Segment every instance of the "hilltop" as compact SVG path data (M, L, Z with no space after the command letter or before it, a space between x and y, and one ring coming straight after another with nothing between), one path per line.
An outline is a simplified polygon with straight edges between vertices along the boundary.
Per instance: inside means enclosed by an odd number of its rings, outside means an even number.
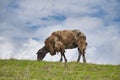
M22 60L0 60L0 80L120 80L120 65L104 65L92 64L88 64L73 62L64 63L56 62L52 62L38 61Z

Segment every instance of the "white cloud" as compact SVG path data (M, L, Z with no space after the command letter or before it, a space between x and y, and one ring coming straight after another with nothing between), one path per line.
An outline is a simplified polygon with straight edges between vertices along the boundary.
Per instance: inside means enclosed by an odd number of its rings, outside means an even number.
M67 28L76 29L76 28L84 31L93 31L101 27L102 25L103 27L103 23L101 19L93 17L81 17L77 18L69 18L65 21L64 25L65 24L64 26L67 26L66 30Z
M24 43L21 49L17 51L17 55L16 53L14 57L16 59L22 59L35 60L37 59L36 55L37 51L41 46L42 48L42 44L41 44L37 41L32 39L28 39L27 43Z
M120 42L117 40L120 39L119 36L118 28L114 26L107 26L109 27L105 27L97 31L97 33L93 32L95 33L88 35L88 45L89 45L87 53L88 53L87 56L88 54L88 58L91 58L88 60L91 60L96 63L101 63L108 64L106 63L111 64L119 64L120 62L120 60L118 56L120 56L120 50L118 49L120 45ZM94 53L94 55L91 55L91 53ZM93 45L94 47L92 50Z
M4 37L0 37L0 59L8 59L14 56L13 52L14 50L14 46L8 39Z
M114 20L116 17L117 19L120 18L119 12L120 14L120 8L117 7L119 7L119 3L120 1L116 0L110 0L108 4L108 1L106 1L102 4L101 8L106 11L106 14L105 19L109 21Z
M63 29L64 28L60 25L56 25L52 26L42 27L38 29L36 34L41 38L43 37L45 39L49 36L50 36L53 31L55 31Z

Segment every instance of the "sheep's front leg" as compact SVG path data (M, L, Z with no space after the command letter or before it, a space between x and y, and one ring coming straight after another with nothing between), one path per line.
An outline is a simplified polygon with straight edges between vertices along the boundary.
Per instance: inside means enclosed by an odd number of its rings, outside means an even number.
M61 55L60 62L62 62L63 61L62 56L62 52Z
M67 62L67 60L64 53L62 53L62 54L64 58L65 62Z

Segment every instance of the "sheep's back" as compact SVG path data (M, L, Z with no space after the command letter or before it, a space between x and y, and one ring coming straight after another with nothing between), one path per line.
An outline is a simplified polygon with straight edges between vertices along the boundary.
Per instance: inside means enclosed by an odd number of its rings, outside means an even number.
M57 37L58 41L61 41L65 46L65 48L72 48L72 45L74 41L74 35L72 31L73 30L64 30L62 31L57 31L52 33L52 36Z

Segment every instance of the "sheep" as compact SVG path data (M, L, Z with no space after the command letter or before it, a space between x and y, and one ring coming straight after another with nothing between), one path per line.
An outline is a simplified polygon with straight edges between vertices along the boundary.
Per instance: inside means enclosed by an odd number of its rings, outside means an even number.
M65 53L65 49L69 49L78 48L79 55L77 61L78 63L82 54L83 60L83 62L86 63L85 52L87 45L86 38L85 34L81 32L78 30L62 30L60 31L56 31L51 34L45 41L44 44L45 44L42 48L38 50L37 55L37 60L43 60L43 59L47 53L51 53L49 54L54 55L58 52L62 53L61 54L60 63L63 59L62 58L63 55L65 62L67 62L67 60L64 53Z

